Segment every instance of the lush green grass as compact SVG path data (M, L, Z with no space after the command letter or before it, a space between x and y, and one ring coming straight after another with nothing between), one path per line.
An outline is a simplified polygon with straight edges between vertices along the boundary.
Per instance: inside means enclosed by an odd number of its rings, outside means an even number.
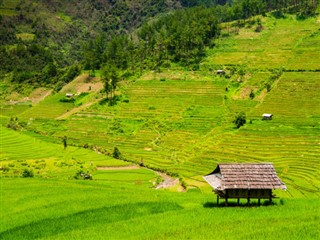
M125 170L103 170L99 171L95 174L94 174L93 178L98 181L102 181L119 182L119 183L124 182L124 183L148 187L152 187L155 185L157 176L156 173L150 170L141 168L143 169Z
M107 239L213 239L219 234L219 239L249 239L316 239L319 235L319 199L293 199L282 201L284 205L277 201L277 205L246 208L248 207L216 207L213 194L194 191L183 193L173 193L148 189L143 186L129 183L112 181L67 181L39 179L1 179L1 216L0 235L1 239ZM220 229L218 233L215 229Z

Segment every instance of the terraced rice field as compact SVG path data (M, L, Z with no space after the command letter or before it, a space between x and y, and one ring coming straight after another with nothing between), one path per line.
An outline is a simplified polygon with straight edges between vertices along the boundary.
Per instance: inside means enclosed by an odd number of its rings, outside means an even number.
M320 84L319 79L320 73L307 72L301 73L294 72L292 73L284 73L280 80L278 81L276 86L271 93L267 95L265 99L252 113L252 117L258 118L263 113L272 113L275 115L274 119L276 123L280 123L288 125L299 126L315 126L319 124L320 120L320 101L319 94Z
M302 21L296 20L294 16L289 15L284 19L275 19L271 17L263 19L264 30L260 33L254 33L254 29L243 28L236 37L233 36L217 43L218 48L214 50L213 55L206 60L208 64L212 63L224 65L235 64L241 64L249 66L252 68L276 68L283 67L289 69L305 69L310 70L319 69L320 63L319 59L320 45L315 43L319 40L319 30L320 24L315 17Z
M87 143L104 147L110 152L117 145L125 157L138 162L142 160L148 163L152 162L155 166L162 167L166 167L172 165L172 158L176 158L172 152L175 147L177 151L188 141L192 142L195 139L208 132L213 128L220 125L222 121L224 113L223 108L223 102L224 90L226 82L219 79L219 81L195 81L137 81L134 85L127 89L125 93L129 99L129 103L120 103L113 107L97 104L86 110L74 115L67 122L59 122L56 129L51 122L41 121L34 121L41 128L51 126L54 132L53 136L60 137L67 128L70 141L80 145ZM184 139L184 143L179 144L178 138ZM171 140L177 143L171 146Z
M53 119L67 112L75 107L73 103L64 102L60 102L60 99L64 98L66 94L57 93L59 94L52 95L44 99L44 100L37 104L32 108L20 115L22 118L43 119Z
M107 104L94 104L89 108L73 115L66 121L54 121L46 119L33 120L32 125L40 131L47 132L56 138L61 138L67 132L70 143L82 146L86 144L98 146L111 154L115 145L119 148L123 156L129 160L181 174L192 185L203 186L202 176L210 172L219 162L273 162L280 176L285 181L289 188L287 192L278 194L288 197L308 197L319 196L319 178L315 177L320 173L312 167L319 167L318 158L320 151L318 108L319 104L318 89L318 73L310 72L285 72L275 84L272 90L260 99L238 98L245 87L260 88L264 81L270 76L270 72L253 72L240 88L226 99L225 87L230 84L226 78L214 78L210 81L206 80L138 80L122 91L130 102L120 102L112 107ZM232 122L236 113L242 111L247 112L248 124L239 130L235 129ZM274 119L270 121L261 121L261 114L270 112L274 114Z
M0 162L0 167L8 167L8 173L0 172L7 176L15 176L20 174L22 170L26 168L34 170L38 174L50 176L70 177L82 166L90 168L91 165L104 166L124 166L129 164L95 152L90 150L69 146L64 150L62 143L60 145L38 139L0 126L0 140L1 144L0 153L1 157Z

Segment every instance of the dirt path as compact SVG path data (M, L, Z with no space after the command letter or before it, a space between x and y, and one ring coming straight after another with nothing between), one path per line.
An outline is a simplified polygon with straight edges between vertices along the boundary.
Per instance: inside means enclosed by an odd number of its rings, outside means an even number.
M175 179L165 174L160 172L156 172L157 174L163 178L163 182L161 182L157 187L156 185L156 189L167 188L169 188L177 185L178 183L179 185L179 179Z
M56 118L58 120L65 119L74 114L81 111L102 100L104 98L99 98L101 99L96 99L95 101L87 103L78 107L74 108L71 110L63 114Z

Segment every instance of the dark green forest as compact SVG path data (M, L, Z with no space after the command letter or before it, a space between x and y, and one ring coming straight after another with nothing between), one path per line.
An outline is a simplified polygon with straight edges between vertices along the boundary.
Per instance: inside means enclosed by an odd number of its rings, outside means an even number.
M102 69L103 77L108 83L114 78L118 79L142 73L145 70L152 70L161 71L161 68L169 68L175 64L188 69L197 70L201 61L206 54L206 48L214 48L214 40L220 36L219 24L233 21L233 29L247 24L260 24L259 19L252 17L270 12L276 17L282 17L284 13L298 13L299 17L303 18L314 15L319 1L315 0L212 0L167 1L163 0L133 1L112 1L64 0L40 1L22 0L9 10L15 13L11 15L0 13L0 74L17 83L28 83L36 86L47 85L57 85L62 86L70 81L83 70L89 70L93 76L95 70ZM0 10L5 9L7 1L1 0Z

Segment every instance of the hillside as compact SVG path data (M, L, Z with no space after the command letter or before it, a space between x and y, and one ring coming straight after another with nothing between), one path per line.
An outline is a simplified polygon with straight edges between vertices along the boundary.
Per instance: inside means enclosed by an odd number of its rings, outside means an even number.
M69 78L61 86L18 83L7 80L11 76L7 72L0 86L1 97L0 120L0 204L5 211L0 211L0 218L5 220L0 227L0 239L13 239L185 239L317 239L319 235L320 163L320 100L319 96L320 52L320 17L316 14L306 17L301 12L295 13L294 5L282 12L278 9L264 14L230 21L222 14L213 32L204 27L198 33L209 33L202 40L195 33L188 39L199 43L189 48L182 44L174 49L166 38L172 36L164 30L187 32L177 24L179 17L197 19L202 23L189 21L188 26L209 26L211 13L218 14L217 8L200 7L174 12L168 17L158 16L134 32L138 38L141 30L150 42L141 42L151 45L144 48L120 48L131 44L124 38L113 38L102 55L89 56L87 60L100 59L103 66L93 65L87 70L80 64L67 69L62 75ZM240 201L240 207L236 207L236 200L231 198L229 207L224 207L224 203L216 204L216 197L203 178L221 162L272 162L280 179L287 185L287 191L274 190L279 199L274 199L272 204L265 200L260 207L254 199L248 207L246 199ZM179 183L166 189L155 189L169 175ZM36 7L51 3L55 12L70 1L40 1ZM173 8L211 1L182 1ZM3 1L6 5L6 14L14 16L16 9L8 7L9 1ZM235 119L245 115L246 123L241 126L235 125ZM264 113L274 114L272 120L261 120ZM167 55L159 58L161 52L158 47L166 47ZM93 177L92 181L84 180L85 173ZM104 59L99 57L112 54L117 57ZM96 54L99 44L92 45ZM122 61L132 54L132 60ZM169 22L175 23L172 27L165 25ZM112 3L101 0L102 5ZM225 74L218 74L217 70L223 70ZM179 39L178 33L172 39ZM233 1L242 4L246 1ZM43 58L49 57L43 52Z
M319 128L318 109L319 104L318 91L318 74L319 58L315 49L319 46L312 44L319 35L319 23L317 18L310 18L302 21L294 19L291 14L285 18L278 20L271 16L263 18L264 30L258 33L254 31L255 26L240 29L238 34L232 34L218 40L215 48L201 64L199 71L185 71L181 69L170 69L159 73L153 72L147 73L138 79L124 82L118 91L118 99L113 107L104 100L104 93L86 89L89 85L95 86L95 81L87 77L69 84L61 91L30 107L22 102L17 105L9 105L2 109L2 115L17 116L28 125L28 129L43 134L48 134L55 139L62 139L67 133L70 144L96 146L111 154L114 147L118 147L124 159L151 167L183 176L190 185L203 186L202 176L219 162L237 161L235 162L265 161L274 163L281 177L285 178L289 186L288 196L319 195L319 180L313 166L318 165L317 156L320 152L318 141ZM245 112L247 116L247 124L238 130L234 129L232 121L238 112ZM77 85L85 91L72 102L61 102L66 92L75 90ZM261 115L265 112L275 114L272 121L261 121ZM227 75L223 77L216 75L214 71L217 67L226 69ZM272 55L267 66L261 59ZM303 57L309 59L308 64L299 60ZM25 111L21 112L21 106L26 106ZM53 120L66 117L65 121ZM290 42L286 37L289 30ZM222 27L222 32L228 29ZM253 97L248 96L252 91ZM249 49L249 53L242 50Z

